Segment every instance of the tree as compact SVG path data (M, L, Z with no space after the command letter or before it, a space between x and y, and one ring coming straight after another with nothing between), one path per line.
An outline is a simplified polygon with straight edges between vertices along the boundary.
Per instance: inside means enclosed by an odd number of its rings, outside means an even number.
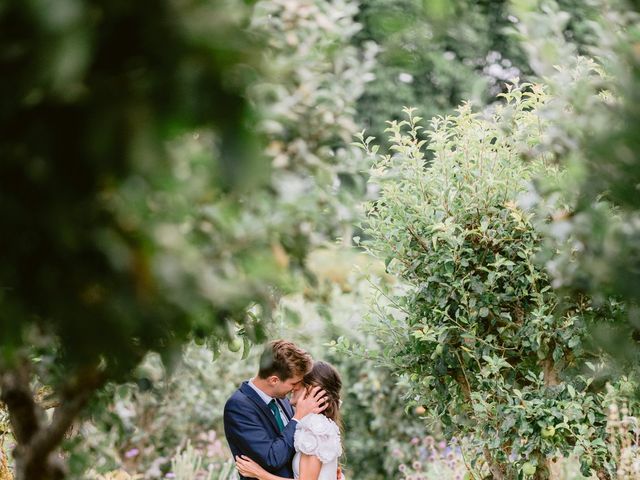
M487 102L501 91L504 81L516 76L525 76L529 71L526 58L516 42L509 41L506 31L512 24L509 18L508 1L451 1L447 2L412 0L391 1L385 0L366 0L358 19L365 26L356 38L372 40L380 44L379 67L375 70L376 77L358 103L359 112L370 134L385 143L384 119L399 119L399 106L406 105L417 107L427 119L450 111L466 98L478 102Z
M549 99L540 85L525 84L512 86L504 96L505 103L483 113L474 113L469 104L461 106L454 116L433 118L426 140L421 140L419 118L408 108L406 121L390 123L391 154L378 156L370 174L380 189L380 198L369 205L366 233L372 238L363 245L386 263L387 269L404 282L387 307L375 309L370 323L383 350L376 358L410 383L412 404L424 407L429 414L443 423L447 436L471 437L475 467L482 456L496 479L508 479L523 474L549 478L553 456L579 454L585 471L605 468L604 416L600 408L598 390L586 365L598 363L603 358L597 347L589 345L586 327L591 323L612 321L616 313L616 303L595 303L585 296L574 302L553 292L549 277L536 259L543 242L534 225L533 215L518 204L527 189L527 182L554 167L540 160L525 162L519 156L536 148L547 121L542 113ZM363 138L362 148L374 155L377 149ZM427 162L426 147L434 159Z
M359 129L360 120L356 111L357 103L373 76L377 46L371 42L358 42L354 39L362 26L355 20L359 10L357 3L352 0L300 0L293 2L282 0L264 0L257 3L251 26L263 33L268 45L264 55L269 74L257 81L250 90L261 115L260 129L268 140L266 153L272 161L274 186L283 193L279 210L286 213L291 230L298 230L296 243L318 245L341 237L346 245L351 245L352 229L359 215L358 206L366 193L365 165L362 157L349 146ZM301 262L296 245L287 245L295 261Z

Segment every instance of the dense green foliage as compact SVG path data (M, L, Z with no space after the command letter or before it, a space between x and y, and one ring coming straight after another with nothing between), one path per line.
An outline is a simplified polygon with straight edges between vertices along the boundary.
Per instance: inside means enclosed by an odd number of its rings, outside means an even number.
M497 94L504 90L504 83L516 77L528 79L536 72L536 59L528 55L526 43L533 40L530 35L525 41L519 41L517 31L521 22L514 5L525 5L532 10L544 13L536 25L539 30L558 17L564 19L558 37L570 40L581 54L598 42L592 27L603 9L599 1L560 0L557 14L549 2L517 2L501 0L462 0L440 1L403 0L391 2L387 0L365 0L362 4L359 20L363 25L363 31L356 37L357 41L372 40L380 45L381 51L375 71L376 79L367 88L358 105L359 116L365 128L382 143L386 143L385 120L400 119L400 106L415 106L425 118L448 113L462 102L470 100L477 104L495 101ZM544 42L550 39L536 31L535 38ZM556 63L563 63L561 57L556 59Z
M507 35L506 29L511 23L506 2L439 2L443 7L440 13L427 2L412 0L389 2L385 0L370 0L363 3L360 19L365 27L357 38L374 40L382 47L375 79L359 102L360 117L370 133L383 142L387 139L383 132L385 119L397 119L399 108L404 105L416 106L426 118L446 113L464 100L483 102L490 96L500 91L502 82L528 71L524 56L517 43L506 41Z
M1 8L3 91L12 92L1 105L2 194L0 202L4 228L14 233L2 237L1 248L12 263L4 263L0 275L3 287L0 325L3 361L11 361L16 348L27 341L23 335L32 324L61 340L61 362L84 365L106 360L111 376L125 371L140 360L146 349L163 350L180 341L198 322L208 331L223 324L227 316L247 302L230 303L218 292L203 287L205 272L194 272L171 247L170 235L185 236L193 245L206 233L192 227L185 231L168 231L168 225L190 214L195 221L201 213L196 208L222 191L250 185L250 173L257 166L246 124L248 109L242 96L243 78L251 67L254 45L242 28L243 4L177 6L172 2L111 2L65 1L47 8L35 2L8 2ZM211 137L197 159L175 165L164 142L199 127L215 130L220 154L214 156ZM204 258L208 255L200 248L191 251ZM176 177L175 168L191 168Z
M433 119L426 140L420 140L419 118L407 109L408 121L392 122L389 128L392 154L380 156L371 171L373 182L380 186L380 197L369 206L366 232L372 237L364 246L387 263L388 269L406 283L405 289L394 296L393 303L371 319L383 351L378 360L409 380L414 404L423 405L430 414L444 424L449 435L472 437L477 459L482 454L495 478L512 478L519 472L538 469L538 479L548 476L547 458L578 452L586 470L591 466L602 468L605 460L604 419L598 398L589 386L593 379L582 370L586 361L598 363L599 354L585 345L587 323L610 320L612 305L594 305L586 296L578 303L569 303L553 291L543 267L534 260L542 245L529 213L516 203L532 178L550 167L536 161L523 162L519 156L536 148L547 121L540 115L548 99L541 86L527 84L510 89L503 104L484 114L473 113L469 105L460 106L457 115ZM372 155L376 150L367 138L361 146ZM427 168L425 146L434 156Z
M210 466L218 472L230 457L223 435L222 418L224 403L240 382L254 376L259 350L242 360L241 353L223 348L216 354L210 346L190 344L185 347L181 364L168 371L157 354L149 354L134 372L135 382L110 386L98 396L91 409L94 414L79 426L78 433L69 440L65 448L71 455L71 478L85 478L85 473L89 467L96 475L124 469L132 474L140 474L149 479L162 478L172 469L171 460L178 450L190 442L200 456L205 470Z

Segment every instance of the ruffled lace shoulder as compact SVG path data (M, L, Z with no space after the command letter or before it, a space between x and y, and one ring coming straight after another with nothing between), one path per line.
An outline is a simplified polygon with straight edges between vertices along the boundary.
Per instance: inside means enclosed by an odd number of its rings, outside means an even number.
M309 414L299 421L296 430L294 440L294 446L296 450L308 455L318 456L322 463L328 463L338 458L342 453L342 448L339 428L335 422L323 415L319 414Z

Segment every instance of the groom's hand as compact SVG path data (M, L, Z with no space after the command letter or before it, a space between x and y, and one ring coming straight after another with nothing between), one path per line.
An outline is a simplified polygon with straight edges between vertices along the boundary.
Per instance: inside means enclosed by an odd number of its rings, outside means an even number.
M298 421L310 413L320 413L328 407L326 396L326 392L318 386L316 386L309 392L306 395L299 399L296 405L296 411L293 418Z

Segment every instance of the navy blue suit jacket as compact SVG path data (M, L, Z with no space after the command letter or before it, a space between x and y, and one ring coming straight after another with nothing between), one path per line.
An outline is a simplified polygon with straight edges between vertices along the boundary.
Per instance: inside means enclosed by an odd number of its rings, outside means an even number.
M292 461L295 453L294 438L297 422L291 420L294 414L292 407L287 399L276 399L289 420L283 431L279 431L274 415L268 406L249 384L245 380L240 387L227 401L224 408L224 426L226 438L234 458L238 455L245 455L251 458L268 471L280 477L293 478Z

